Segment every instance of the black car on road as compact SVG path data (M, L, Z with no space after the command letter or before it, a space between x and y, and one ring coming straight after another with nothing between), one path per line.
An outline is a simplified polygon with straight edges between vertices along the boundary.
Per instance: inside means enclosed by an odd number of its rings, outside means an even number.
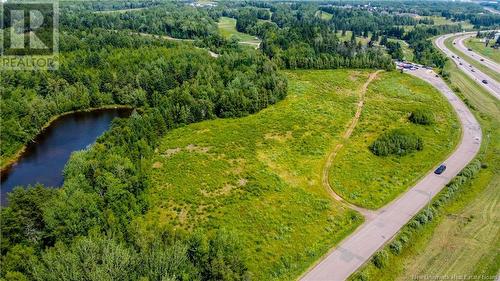
M439 175L443 173L446 169L446 165L443 164L439 166L434 172L435 174Z

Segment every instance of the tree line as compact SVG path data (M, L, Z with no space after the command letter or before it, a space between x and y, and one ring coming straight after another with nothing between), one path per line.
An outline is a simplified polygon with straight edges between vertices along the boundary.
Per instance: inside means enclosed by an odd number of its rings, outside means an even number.
M336 32L329 23L319 18L315 15L317 11L317 5L300 3L294 3L290 5L276 3L268 4L269 8L248 9L237 13L231 11L232 15L236 17L238 30L257 36L262 39L261 51L280 67L292 69L299 68L315 68L319 69L334 68L381 68L391 70L393 66L391 59L381 48L372 45L362 44L355 40L341 41L336 34ZM260 20L258 11L266 11L269 9L272 13L270 21Z
M96 13L92 10L88 10L74 9L73 6L69 6L62 12L60 21L62 25L73 29L78 28L101 28L111 30L131 30L137 32L169 36L182 39L196 39L218 34L217 25L215 21L205 9L199 9L181 3L169 2L162 2L161 5L157 5L141 10L129 11L121 13Z

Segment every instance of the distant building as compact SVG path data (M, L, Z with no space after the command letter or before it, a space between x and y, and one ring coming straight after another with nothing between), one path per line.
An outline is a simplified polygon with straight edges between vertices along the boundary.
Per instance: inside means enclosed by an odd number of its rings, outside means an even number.
M193 2L188 5L190 5L194 7L198 7L202 8L207 7L216 7L217 5L217 3L213 2Z

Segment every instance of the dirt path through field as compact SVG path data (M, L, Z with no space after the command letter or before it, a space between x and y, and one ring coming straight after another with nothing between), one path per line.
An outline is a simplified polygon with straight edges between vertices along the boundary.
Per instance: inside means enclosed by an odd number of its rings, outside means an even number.
M375 212L371 212L372 216L360 226L350 235L334 248L299 279L303 281L322 281L345 280L371 258L375 252L385 245L410 220L422 209L426 207L435 195L439 193L446 185L454 177L476 156L480 149L482 138L482 129L472 113L468 108L436 73L430 70L421 68L406 72L434 85L449 102L456 112L461 123L462 135L461 141L455 151L442 163L447 163L447 169L444 175L437 175L431 170L412 187L388 204ZM337 150L335 148L325 166L331 165ZM325 183L328 188L328 168L326 168ZM345 136L349 136L351 130L347 129ZM354 119L349 128L356 125Z
M361 115L364 103L365 97L366 92L369 85L377 76L381 72L380 70L373 73L371 73L368 79L362 86L359 92L359 99L356 112L349 125L345 132L343 133L341 143L337 144L329 154L323 167L322 178L322 183L324 187L332 197L336 200L341 202L350 208L355 210L359 212L368 219L374 217L375 213L374 211L362 208L358 206L352 204L346 201L339 195L334 191L329 182L329 172L335 158L338 153L343 147L343 142L349 139L357 124Z

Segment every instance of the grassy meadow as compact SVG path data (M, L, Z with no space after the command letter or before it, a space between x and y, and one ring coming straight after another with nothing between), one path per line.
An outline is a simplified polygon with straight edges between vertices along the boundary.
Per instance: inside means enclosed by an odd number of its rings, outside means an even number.
M412 61L414 60L414 56L413 51L409 46L407 42L403 40L399 39L388 38L388 41L397 42L398 42L401 44L404 57L404 60L408 61Z
M256 37L249 34L243 33L236 30L236 19L227 17L222 17L219 19L218 26L219 30L222 36L226 38L226 39L235 38L242 44L252 45L250 46L258 47L261 41Z
M362 222L361 216L333 201L320 182L326 155L338 142L355 113L359 92L371 71L361 70L330 70L326 71L288 71L289 95L285 100L254 115L236 119L219 119L194 124L173 130L164 137L153 161L152 187L147 196L152 209L135 223L144 237L148 237L148 229L158 227L172 227L189 231L200 228L206 231L224 228L239 239L252 276L256 280L290 280L297 277ZM358 130L364 135L370 130L394 126L402 122L409 110L431 102L442 106L442 98L428 85L400 73L382 73L368 89L367 103L370 119L377 121L373 127L364 119L355 130L353 138L358 139ZM420 175L428 170L429 164L404 169L413 172L410 178L403 180L404 186L393 188L391 195L402 191ZM385 102L390 102L391 106L385 106L388 113L376 118L374 108ZM451 124L444 122L435 128L416 129L426 133L425 140L429 142L427 131L447 133L439 128ZM374 190L377 203L387 199L386 193ZM345 158L339 168L352 175L353 168L348 168ZM443 115L437 115L438 120L450 113L447 106L439 108ZM392 160L384 167L402 167ZM349 167L359 167L354 157ZM444 155L453 148L453 143L446 148ZM412 167L411 161L404 159L403 163ZM368 146L356 141L365 151ZM408 159L423 158L409 155ZM429 156L429 152L424 150L423 155ZM400 111L395 106L405 106ZM397 118L393 122L386 118ZM382 171L387 175L389 168ZM427 164L436 162L430 159Z
M320 10L319 9L316 13L316 16L322 19L327 21L333 18L333 14Z
M176 129L164 137L154 161L153 184L148 196L153 209L139 223L146 229L162 221L174 222L174 227L190 230L200 226L207 231L224 228L233 233L241 240L244 253L254 280L289 280L295 278L362 222L361 216L333 201L321 183L321 173L325 158L333 143L339 140L355 111L359 88L367 79L369 71L299 71L289 72L289 96L283 101L256 114L242 118L213 120Z
M465 45L469 48L482 55L489 58L494 61L498 63L500 63L500 49L495 49L491 47L486 47L484 42L482 42L477 38L473 37L466 40L465 41ZM495 42L491 42L490 45L494 43Z
M350 41L352 36L352 31L348 30L347 29L344 35L343 36L341 31L337 31L337 35L340 41ZM356 36L356 42L360 42L364 44L366 44L370 41L371 35L367 36L369 37Z
M457 119L449 104L436 89L424 82L396 72L382 74L381 78L373 83L366 94L366 100L360 120L350 139L344 144L344 148L340 151L330 170L330 184L337 193L352 203L368 208L379 208L386 204L409 187L452 152L460 135L460 127ZM387 156L383 157L375 156L367 147L380 135L387 130L402 128L414 133L423 139L425 149L403 156ZM417 125L408 121L408 116L410 112L417 109L427 109L434 113L435 121L432 125Z

